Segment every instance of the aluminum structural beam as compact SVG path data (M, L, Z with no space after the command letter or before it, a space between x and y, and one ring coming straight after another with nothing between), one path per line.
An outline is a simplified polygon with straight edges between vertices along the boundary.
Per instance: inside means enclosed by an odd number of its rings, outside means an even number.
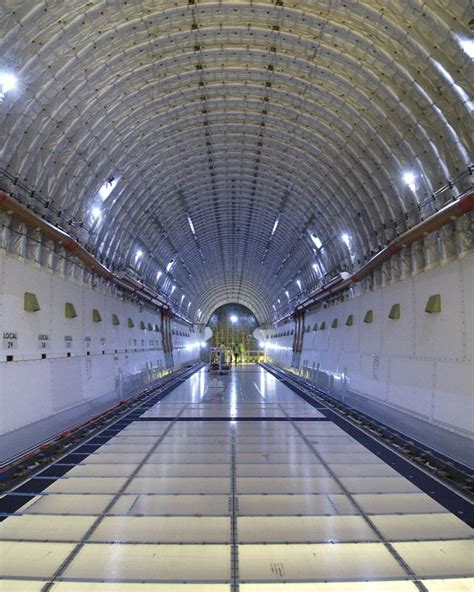
M0 109L0 165L8 182L2 188L50 222L70 231L85 249L108 267L136 277L171 303L180 315L202 323L212 312L208 303L241 302L252 309L261 324L278 318L341 271L353 273L399 236L472 187L471 99L467 82L474 77L469 41L470 2L463 0L447 5L440 2L380 3L358 0L348 3L306 0L257 2L194 0L108 3L101 0L67 4L28 0L20 4L7 1L0 11L0 70L16 76L17 88L4 93Z

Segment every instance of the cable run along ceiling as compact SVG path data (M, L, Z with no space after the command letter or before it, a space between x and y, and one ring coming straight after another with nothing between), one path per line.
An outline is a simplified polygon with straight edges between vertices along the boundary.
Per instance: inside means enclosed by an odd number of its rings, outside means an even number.
M114 269L134 269L140 277L175 300L175 308L193 320L206 322L215 308L231 301L249 307L263 324L291 300L340 270L352 271L380 247L441 205L431 193L471 166L472 101L468 81L474 79L469 34L469 2L279 1L274 2L226 1L20 2L6 0L0 8L0 70L15 73L18 86L6 94L0 107L1 167L51 202L51 207L68 219L77 236ZM465 189L466 177L438 199L445 200Z

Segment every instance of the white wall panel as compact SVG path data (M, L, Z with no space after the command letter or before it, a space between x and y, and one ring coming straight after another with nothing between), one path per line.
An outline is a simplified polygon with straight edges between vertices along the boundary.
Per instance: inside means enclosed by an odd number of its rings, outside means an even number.
M13 363L5 363L0 365L0 403L2 411L0 415L0 423L3 433L19 428L49 416L53 413L49 365L42 360L21 362L17 365Z
M435 421L452 428L474 434L474 368L472 364L460 364L453 362L437 362L435 372L436 392L433 411Z
M52 408L54 412L61 411L82 401L84 397L83 381L81 371L83 357L73 357L71 358L63 358L55 360L54 364L49 364L51 387L51 394Z
M38 359L40 353L46 353L50 351L49 343L40 342L38 336L47 334L52 342L52 337L50 333L52 289L51 280L52 276L50 272L28 263L22 263L13 257L8 257L5 262L3 295L4 323L3 331L12 331L18 334L18 341L17 348L14 354L15 358L26 359ZM24 311L24 292L30 292L36 294L41 309L35 313ZM47 347L40 348L41 344Z
M465 331L465 308L462 301L462 274L460 262L456 262L449 266L442 267L435 273L425 273L414 278L415 290L415 355L441 359L460 359L466 354ZM424 311L429 297L435 294L441 294L441 313L431 314ZM459 311L455 316L452 311Z
M81 407L97 411L129 395L132 388L138 388L159 377L165 366L162 344L162 333L154 330L155 325L161 326L161 315L158 311L123 300L100 289L73 282L59 274L4 253L0 253L0 386L0 435L67 413L75 417L73 410ZM198 335L183 325L174 324L175 329L184 335L172 336L177 347L173 365L186 364L199 358ZM24 312L24 292L32 292L37 296L41 310L34 312ZM17 336L14 349L7 349L3 332L14 332ZM71 319L65 317L65 302L73 303L78 317ZM49 335L47 348L40 348L39 334ZM103 321L93 323L92 312L95 307L99 312ZM114 326L111 321L113 312L119 317L120 325ZM128 328L128 318L132 318L135 326ZM150 322L154 328L151 332L147 327ZM145 322L145 329L141 328L140 321ZM13 361L7 361L7 356L13 356Z
M395 407L405 410L409 409L413 413L421 415L426 418L430 418L432 414L432 405L434 389L434 363L430 361L408 359L404 358L392 357L390 361L390 369L388 377L388 401Z
M470 360L471 364L474 362L474 256L468 256L461 260L462 275L461 294L461 301L464 312L465 324L462 330L466 344L465 351L466 360Z
M412 356L414 353L414 322L415 320L413 287L412 280L409 280L388 286L382 290L382 301L381 318L382 324L382 352L386 355L401 355ZM394 319L388 318L391 309L394 304L400 304L400 319Z
M362 353L380 354L382 350L382 320L383 316L382 299L382 291L378 290L375 292L369 292L362 297L356 298L359 302L360 317L358 321L360 325L360 345ZM368 310L373 310L373 323L364 323L363 320Z
M345 352L359 352L360 348L361 313L360 310L360 299L353 299L345 303L341 321L341 329L344 334L342 345ZM351 326L346 325L346 321L351 313L353 316L353 325Z
M301 362L309 369L315 367L330 376L345 374L347 388L346 399L350 404L350 397L362 397L367 401L377 401L388 409L400 411L415 418L420 418L461 435L474 434L474 381L473 358L474 323L474 253L463 258L415 276L307 315L305 325L318 323L317 332L305 333ZM286 337L271 339L267 357L285 366L290 366L292 352L282 348L291 346ZM426 313L425 309L429 296L440 293L442 306L441 313ZM400 319L388 319L392 304L400 304L401 314ZM373 310L373 323L364 323L363 319L368 310ZM354 314L354 325L346 327L345 323L349 314ZM339 318L339 327L332 330L331 325L333 318ZM323 320L326 324L326 331L319 330Z
M51 332L54 337L52 344L52 351L55 355L64 356L68 351L72 355L82 353L83 345L83 333L84 329L82 316L84 307L83 299L84 297L84 290L82 286L55 275L51 275L53 288L52 289L52 302L51 307L53 312L51 322ZM65 318L65 302L72 303L76 311L77 318Z

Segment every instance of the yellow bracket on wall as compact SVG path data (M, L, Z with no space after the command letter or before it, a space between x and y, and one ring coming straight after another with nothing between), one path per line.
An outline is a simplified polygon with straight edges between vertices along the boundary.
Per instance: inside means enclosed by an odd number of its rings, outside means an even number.
M40 310L40 306L37 297L34 293L25 292L24 295L24 310L28 312L36 312Z
M354 321L353 316L351 313L347 318L346 322L346 326L353 326Z
M145 330L146 328L145 322L143 320L141 321L140 322L140 328L141 330Z
M70 319L78 317L74 306L73 303L67 302L65 304L65 317Z
M155 332L159 332L160 330L158 325L156 323L155 328Z
M149 331L153 331L153 327L151 323L148 323L148 327L147 327Z
M425 312L430 313L440 313L441 311L441 298L440 294L435 294L430 296L428 300L425 308Z
M331 327L334 328L338 328L338 320L336 317L332 322Z
M118 315L114 313L112 315L112 324L116 326L119 325L120 325L120 321Z
M313 331L317 331L318 329L318 325L316 322L313 327Z
M100 313L98 309L93 309L92 314L92 319L94 323L98 323L103 321L102 320Z
M366 312L366 313L363 320L364 323L372 323L373 321L373 310L371 309Z
M400 304L397 303L397 304L392 305L392 306L389 313L388 318L393 319L391 320L396 320L400 319Z
M326 325L325 321L323 321L320 326L320 330L324 330L323 331L326 329Z
M128 326L129 328L133 328L134 327L134 323L132 319L130 318L128 318Z

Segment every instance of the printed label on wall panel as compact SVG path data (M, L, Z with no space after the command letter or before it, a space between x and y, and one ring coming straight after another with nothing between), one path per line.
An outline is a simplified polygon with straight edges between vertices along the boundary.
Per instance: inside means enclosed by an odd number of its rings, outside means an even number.
M47 334L39 334L38 337L38 348L41 349L49 349L49 335Z
M72 349L73 345L73 337L71 336L66 336L64 337L65 347L67 349Z
M4 332L3 333L3 349L8 350L12 350L17 349L18 341L18 335L16 331L6 331Z

